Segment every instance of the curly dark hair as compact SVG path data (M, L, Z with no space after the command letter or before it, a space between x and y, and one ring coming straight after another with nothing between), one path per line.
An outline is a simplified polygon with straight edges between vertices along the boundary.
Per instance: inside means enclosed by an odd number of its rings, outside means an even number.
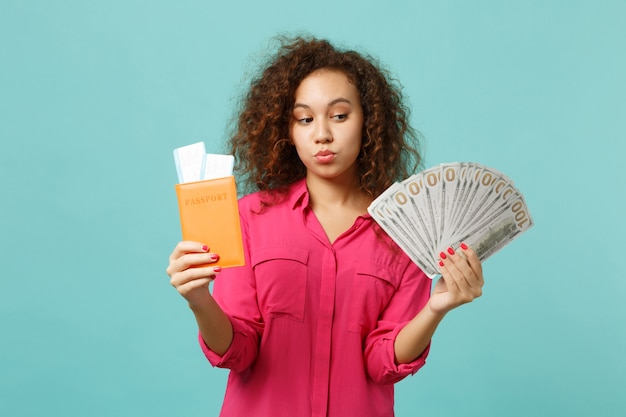
M298 36L294 38L280 37L274 38L279 44L277 52L268 59L258 75L252 79L248 92L241 100L240 110L228 145L236 159L236 166L240 184L245 192L261 190L284 192L290 184L305 177L306 171L289 139L295 93L302 80L315 71L325 69L343 72L356 87L359 93L364 117L362 148L358 160L360 184L362 190L373 198L377 196L395 181L403 179L414 173L421 164L420 146L417 132L408 124L409 110L404 104L400 86L373 57L350 50L340 50L327 41L309 37Z

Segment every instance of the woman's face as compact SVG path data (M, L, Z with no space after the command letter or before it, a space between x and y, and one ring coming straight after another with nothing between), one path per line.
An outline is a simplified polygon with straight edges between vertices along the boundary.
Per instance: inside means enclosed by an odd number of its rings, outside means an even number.
M307 170L307 177L314 176L326 179L353 181L358 174L357 159L361 148L363 121L363 112L357 88L342 72L322 69L314 72L305 78L296 89L290 129L291 138L299 156Z

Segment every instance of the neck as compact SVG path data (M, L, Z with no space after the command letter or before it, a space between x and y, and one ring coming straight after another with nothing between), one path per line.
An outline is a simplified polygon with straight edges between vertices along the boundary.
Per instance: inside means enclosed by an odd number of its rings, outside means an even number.
M367 211L367 206L372 202L368 195L362 191L356 178L342 179L326 179L307 176L306 181L311 206L314 210L318 208L348 208L358 211L363 214Z

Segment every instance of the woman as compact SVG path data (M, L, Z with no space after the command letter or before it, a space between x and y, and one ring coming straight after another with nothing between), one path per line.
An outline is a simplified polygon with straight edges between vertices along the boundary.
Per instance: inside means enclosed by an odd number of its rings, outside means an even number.
M247 190L257 189L239 201L246 266L222 270L218 267L195 267L220 258L208 248L212 242L180 242L171 254L168 269L172 284L188 302L199 326L199 342L212 365L231 369L221 416L393 416L393 384L423 367L435 328L449 311L481 295L483 280L481 264L472 249L463 244L457 253L451 248L440 256L441 276L431 293L431 282L375 223L366 210L371 201L394 181L407 177L420 161L414 134L409 126L400 91L374 60L352 51L342 51L323 40L299 38L282 41L281 47L251 84L230 143ZM207 285L215 279L213 295Z

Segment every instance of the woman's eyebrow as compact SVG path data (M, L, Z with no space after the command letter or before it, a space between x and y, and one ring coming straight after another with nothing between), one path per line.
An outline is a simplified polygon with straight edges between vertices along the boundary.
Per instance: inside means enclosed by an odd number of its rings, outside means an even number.
M346 103L350 105L352 104L351 101L346 98L340 97L329 102L328 105L329 107L339 103ZM293 107L294 109L297 108L301 108L310 109L310 106L306 104L296 102Z

